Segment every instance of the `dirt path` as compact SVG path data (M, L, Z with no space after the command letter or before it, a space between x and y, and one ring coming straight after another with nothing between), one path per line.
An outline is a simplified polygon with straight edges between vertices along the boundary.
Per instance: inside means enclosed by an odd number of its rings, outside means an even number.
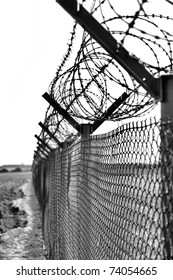
M45 259L46 253L44 247L44 243L42 235L42 226L40 210L38 202L35 196L34 190L30 180L28 180L27 183L16 189L12 188L1 188L1 195L0 218L0 259L14 260L17 259L33 260L37 259L40 260Z

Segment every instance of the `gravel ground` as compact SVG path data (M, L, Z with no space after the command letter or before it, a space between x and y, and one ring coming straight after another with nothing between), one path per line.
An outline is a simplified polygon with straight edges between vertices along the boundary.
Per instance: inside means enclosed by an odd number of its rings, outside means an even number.
M18 177L15 173L15 177L6 175L5 178L0 176L0 259L13 260L17 259L20 260L24 259L27 260L36 260L34 259L42 260L46 259L46 253L43 239L42 234L42 226L40 208L37 200L35 195L33 187L31 183L31 175L29 179L24 178ZM20 175L24 177L24 174Z

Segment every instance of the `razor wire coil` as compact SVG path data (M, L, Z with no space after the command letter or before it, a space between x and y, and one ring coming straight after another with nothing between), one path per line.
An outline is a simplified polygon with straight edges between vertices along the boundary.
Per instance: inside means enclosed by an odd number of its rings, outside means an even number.
M84 31L82 35L76 23L74 23L67 49L60 65L49 87L49 94L79 123L88 122L92 123L104 117L103 114L125 91L129 96L117 110L109 116L109 120L116 121L142 116L153 109L157 103L108 53L93 39ZM157 78L161 75L172 72L172 48L173 36L171 26L173 19L170 15L155 14L150 12L150 3L146 1L133 0L134 9L132 14L125 14L119 7L120 1L106 1L90 0L81 2L100 23L117 40L117 46L121 45L127 49L131 55L151 73L153 77ZM69 127L67 122L49 105L45 115L45 124L49 127L52 134L63 140L69 135ZM41 136L49 141L49 137L42 131ZM140 46L134 49L136 45Z

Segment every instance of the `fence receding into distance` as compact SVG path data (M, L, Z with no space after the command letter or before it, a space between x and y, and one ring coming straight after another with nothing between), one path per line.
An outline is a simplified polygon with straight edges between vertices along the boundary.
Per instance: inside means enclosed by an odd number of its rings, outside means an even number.
M44 223L44 234L49 257L53 259L166 259L172 257L173 247L172 241L173 235L172 225L173 189L172 173L173 157L172 149L169 145L170 136L173 137L170 127L170 122L161 123L151 120L150 122L132 123L123 126L109 133L90 137L86 140L77 139L69 146L58 148L51 152L48 159L41 162L34 170L34 181L35 189L43 211ZM161 149L160 143L161 139L164 143L164 150Z
M44 123L39 123L42 129L40 135L36 137L38 141L38 146L33 159L33 184L41 207L43 224L43 232L49 259L169 259L173 259L173 113L172 109L173 105L172 47L173 37L169 25L173 19L168 15L154 14L154 2L131 0L130 12L126 14L125 5L119 7L114 0L105 1L89 0L79 3L75 0L56 0L75 20L67 51L47 92L43 96L49 104L45 117ZM129 120L112 131L98 135L92 135L105 120L117 121ZM145 118L145 120L130 120L133 118L141 116L154 109L159 102L161 108L160 117ZM81 42L77 41L75 46L75 40L81 33L78 24L84 28L84 32L81 37ZM173 10L173 6L170 1L162 0L163 4Z

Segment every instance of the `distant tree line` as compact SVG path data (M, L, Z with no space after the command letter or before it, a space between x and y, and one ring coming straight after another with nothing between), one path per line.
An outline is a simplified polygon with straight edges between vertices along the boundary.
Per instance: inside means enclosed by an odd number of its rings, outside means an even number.
M0 173L15 172L23 172L22 168L18 167L15 168L11 170L7 170L9 169L4 168L0 170Z

